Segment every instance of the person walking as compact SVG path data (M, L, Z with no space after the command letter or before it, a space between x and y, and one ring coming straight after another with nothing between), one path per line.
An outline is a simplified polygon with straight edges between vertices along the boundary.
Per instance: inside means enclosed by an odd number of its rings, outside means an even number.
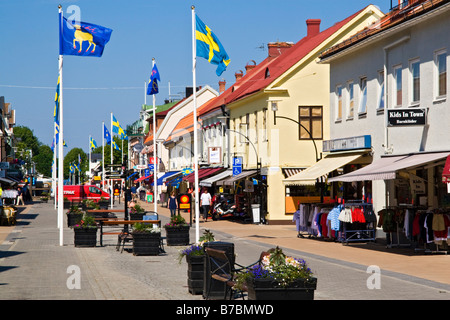
M170 198L169 196L169 202L168 204L170 211L171 218L172 217L176 216L176 211L178 207L177 203L177 199L175 195L175 194L174 190L171 194Z
M16 205L20 205L19 204L21 201L23 206L24 204L23 196L24 192L23 189L19 187L18 189L18 193L17 198Z
M200 198L201 204L203 210L204 222L207 222L208 215L211 203L211 196L207 189L205 188Z

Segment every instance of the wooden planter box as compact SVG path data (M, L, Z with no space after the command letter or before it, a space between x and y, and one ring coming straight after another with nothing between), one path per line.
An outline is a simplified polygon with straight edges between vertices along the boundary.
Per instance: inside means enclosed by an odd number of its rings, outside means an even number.
M317 286L317 279L313 278L312 280L307 282L300 280L294 283L288 287L277 287L271 279L255 279L247 284L248 290L248 299L251 300L314 300L314 292Z
M204 278L204 263L205 255L200 255L198 256L186 256L186 260L188 264L188 272L187 270L188 278L188 289L190 293L194 295L203 294Z
M74 243L75 247L94 247L96 246L97 238L97 228L74 228Z
M183 246L188 245L190 241L189 238L189 234L190 226L180 226L176 227L167 227L165 228L166 232L166 241L168 246Z
M143 220L143 215L144 217L145 213L130 213L129 216L130 216L130 220Z
M136 232L132 232L133 240L133 255L158 255L159 253L161 237L161 233Z

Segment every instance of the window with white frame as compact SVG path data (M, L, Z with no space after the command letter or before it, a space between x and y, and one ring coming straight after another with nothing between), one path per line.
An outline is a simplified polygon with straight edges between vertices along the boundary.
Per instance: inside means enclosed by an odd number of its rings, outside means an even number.
M438 98L445 97L447 93L447 52L444 50L442 50L435 53L435 67L436 69L435 84L436 91L435 95L437 99Z
M401 106L402 104L402 93L403 95L402 86L402 67L400 66L396 66L393 71L394 81L394 106Z
M336 87L336 115L335 120L338 121L342 119L342 105L343 101L342 92L342 85L341 87L340 85Z
M412 103L416 103L420 101L420 61L417 59L410 61L410 90L411 88L410 101Z
M358 113L361 114L365 114L367 111L367 79L366 77L362 77L360 80L360 101Z
M239 142L242 143L248 143L248 139L247 141L248 135L248 126L249 120L248 122L249 114L247 114L244 121L244 117L241 118L240 128L239 132L241 133L239 136Z
M377 111L379 110L383 110L385 108L384 93L385 88L384 77L384 71L380 71L378 74L378 82L379 86L378 90L378 94Z
M258 142L258 113L256 112L254 112L254 128L255 134L254 141L257 142Z
M348 101L347 114L347 118L349 119L353 118L354 114L354 85L353 81L349 81L351 82L348 82Z
M267 124L267 114L268 110L269 109L265 108L263 110L262 128L263 128L262 136L263 134L263 141L267 141L268 140L267 137L268 137L267 133L268 129Z

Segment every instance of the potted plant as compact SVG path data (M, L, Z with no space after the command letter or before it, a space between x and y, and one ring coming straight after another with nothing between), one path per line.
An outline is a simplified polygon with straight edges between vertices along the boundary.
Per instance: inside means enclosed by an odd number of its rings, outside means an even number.
M48 193L44 192L42 192L41 195L40 200L43 202L48 202Z
M80 224L81 218L82 220L83 213L79 207L74 205L75 206L71 206L67 213L67 223L69 228L74 226Z
M190 293L195 295L203 293L204 283L204 257L205 259L204 243L208 242L215 241L214 236L209 230L205 230L203 236L199 238L199 243L191 245L185 249L180 251L179 258L179 264L184 256L188 265L188 289Z
M109 203L109 202L105 197L101 196L99 202L98 200L98 204L100 208L101 209L108 209Z
M166 231L166 240L168 246L180 246L189 244L189 234L190 226L186 222L184 218L180 215L176 215L171 217L170 222L165 225L164 227Z
M264 256L261 262L249 268L244 272L237 274L235 289L247 289L249 300L314 300L314 292L317 286L317 280L304 260L286 256L280 248L276 247L277 248L269 250L269 255Z
M160 251L161 233L161 228L154 227L150 224L142 223L135 223L132 233L133 241L133 255L158 255Z
M74 243L75 247L95 247L97 240L97 226L94 217L90 216L91 215L84 214L79 224L78 224L73 227L74 233Z
M134 204L134 205L130 207L130 220L143 220L143 216L145 215L145 210L138 204Z

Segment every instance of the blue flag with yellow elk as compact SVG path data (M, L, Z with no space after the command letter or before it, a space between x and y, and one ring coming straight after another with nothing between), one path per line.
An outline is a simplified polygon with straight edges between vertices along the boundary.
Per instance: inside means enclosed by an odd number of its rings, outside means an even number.
M59 34L60 38L60 55L92 56L101 57L106 44L110 39L112 31L111 29L101 26L89 23L78 21L68 21L60 12L60 30Z

